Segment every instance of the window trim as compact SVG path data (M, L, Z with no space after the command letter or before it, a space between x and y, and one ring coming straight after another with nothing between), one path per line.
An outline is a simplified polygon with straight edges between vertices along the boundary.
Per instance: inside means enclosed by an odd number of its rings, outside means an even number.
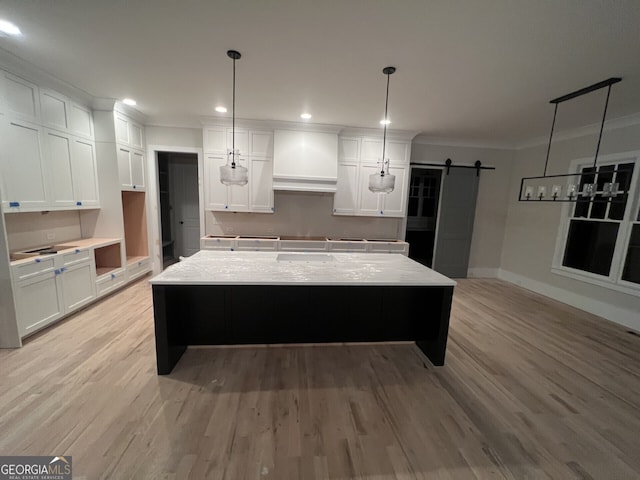
M562 265L570 225L575 202L563 202L551 270L553 274L596 285L634 296L640 296L640 284L633 283L622 279L623 270L628 252L628 246L633 225L639 223L637 219L640 206L640 150L600 156L598 160L598 167L609 164L626 163L635 163L631 181L627 206L622 220L600 219L583 219L588 221L603 222L614 222L620 225L617 237L609 275L605 276L592 273ZM569 167L569 173L579 173L582 168L593 165L593 158L579 158L571 161Z

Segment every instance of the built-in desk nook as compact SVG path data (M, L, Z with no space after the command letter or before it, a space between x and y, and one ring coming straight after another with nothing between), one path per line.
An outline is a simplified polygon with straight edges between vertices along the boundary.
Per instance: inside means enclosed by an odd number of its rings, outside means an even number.
M212 345L343 342L414 341L434 365L444 365L454 281L402 255L329 252L324 253L202 251L174 265L152 279L158 374L169 374L189 345Z

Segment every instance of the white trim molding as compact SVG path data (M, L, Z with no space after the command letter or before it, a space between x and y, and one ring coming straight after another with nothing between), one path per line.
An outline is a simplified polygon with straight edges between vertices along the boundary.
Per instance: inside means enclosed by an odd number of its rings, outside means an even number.
M637 311L627 309L604 302L557 287L502 269L500 269L498 278L505 281L509 282L563 303L621 325L635 330L640 332L640 317Z
M479 267L475 268L468 268L468 278L499 278L500 270L499 268Z

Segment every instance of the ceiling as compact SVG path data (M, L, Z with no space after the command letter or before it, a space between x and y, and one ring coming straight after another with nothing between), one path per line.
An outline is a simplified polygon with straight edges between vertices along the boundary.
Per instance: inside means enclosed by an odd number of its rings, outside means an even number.
M198 126L202 116L216 116L214 105L231 103L232 62L225 53L229 48L241 51L242 57L237 63L237 118L296 121L304 110L313 113L312 123L377 128L384 113L385 76L381 68L392 64L398 71L391 76L389 106L390 128L418 132L427 136L491 144L514 145L548 134L553 113L549 100L612 76L623 76L623 81L613 87L608 119L640 113L640 1L634 0L273 0L184 0L87 0L43 1L3 0L0 4L0 17L19 25L22 37L0 37L0 48L99 99L133 97L150 124ZM557 128L561 131L600 122L606 89L559 105Z

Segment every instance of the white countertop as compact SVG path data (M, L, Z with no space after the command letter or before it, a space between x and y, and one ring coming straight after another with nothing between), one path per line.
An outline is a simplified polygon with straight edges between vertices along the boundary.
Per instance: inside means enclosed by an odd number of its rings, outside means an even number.
M366 285L413 286L455 286L456 282L400 254L352 253L329 252L325 253L295 253L273 252L219 251L203 250L171 266L149 281L155 285Z

